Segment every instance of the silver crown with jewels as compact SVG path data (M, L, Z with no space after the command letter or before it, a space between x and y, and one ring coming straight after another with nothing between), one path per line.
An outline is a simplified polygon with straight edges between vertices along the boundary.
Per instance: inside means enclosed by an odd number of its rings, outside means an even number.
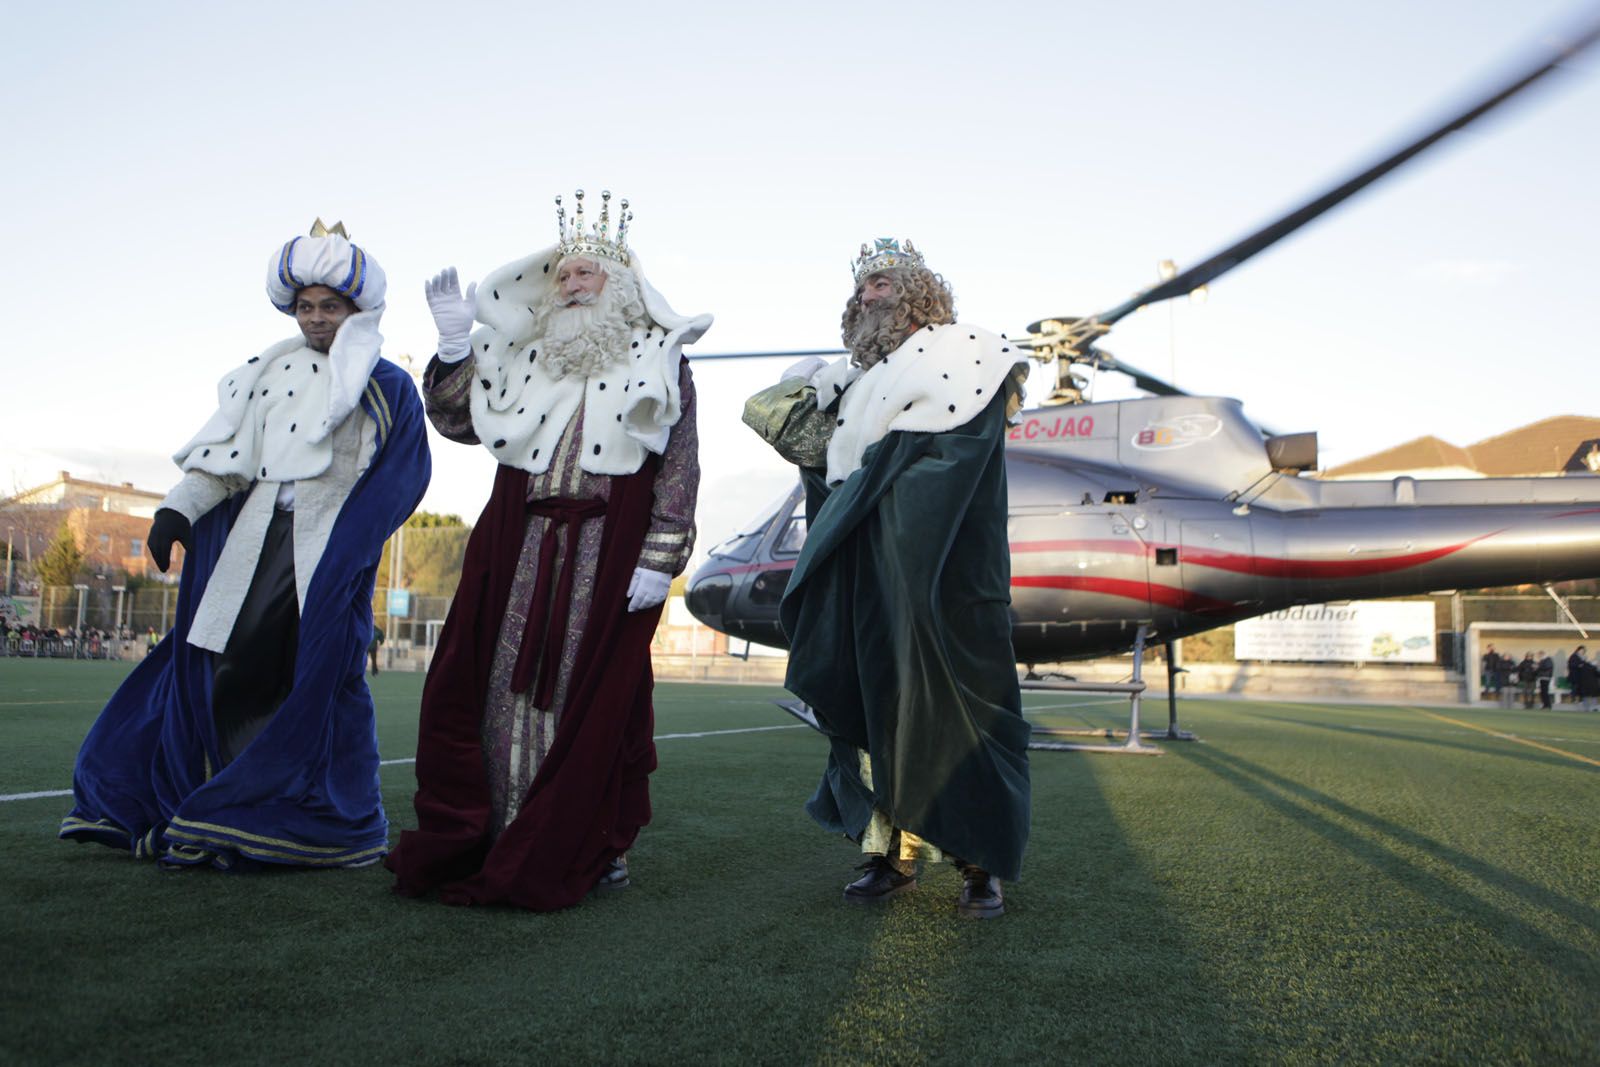
M570 256L601 257L616 261L625 266L630 265L630 254L626 244L627 227L632 218L627 199L620 200L615 236L611 236L609 203L612 196L608 189L601 192L602 206L598 222L586 230L584 214L584 190L578 189L574 194L576 204L572 223L569 227L561 195L555 197L559 233L558 255L563 258Z
M862 243L859 257L852 266L854 280L858 283L864 278L874 273L894 268L923 268L925 264L922 256L908 238L902 247L898 240L891 238L877 238L870 247Z

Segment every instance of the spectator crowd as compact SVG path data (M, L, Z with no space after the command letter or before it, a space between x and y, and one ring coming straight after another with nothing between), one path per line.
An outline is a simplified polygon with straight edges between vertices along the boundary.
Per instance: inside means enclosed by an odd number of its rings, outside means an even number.
M143 635L126 626L114 629L86 628L49 628L0 620L0 656L9 657L131 660L140 658L158 643L159 637L152 627Z

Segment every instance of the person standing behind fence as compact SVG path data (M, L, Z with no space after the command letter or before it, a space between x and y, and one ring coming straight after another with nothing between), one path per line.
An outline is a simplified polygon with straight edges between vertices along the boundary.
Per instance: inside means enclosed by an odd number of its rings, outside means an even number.
M1552 701L1551 688L1554 670L1554 661L1544 650L1540 650L1538 654L1537 671L1537 681L1541 708L1548 710L1552 708Z
M1489 644L1481 658L1481 682L1485 695L1494 695L1498 694L1497 681L1499 674L1500 657L1493 644Z
M1514 696L1512 685L1516 663L1509 655L1496 653L1493 675L1493 687L1500 707L1507 708L1513 706Z
M1578 646L1569 657L1567 663L1567 675L1573 699L1581 710L1590 710L1589 702L1594 694L1594 669L1585 656L1586 646Z
M1533 651L1526 651L1516 670L1516 676L1522 700L1523 709L1532 709L1534 705L1534 697L1535 687L1538 677L1538 665L1534 659Z

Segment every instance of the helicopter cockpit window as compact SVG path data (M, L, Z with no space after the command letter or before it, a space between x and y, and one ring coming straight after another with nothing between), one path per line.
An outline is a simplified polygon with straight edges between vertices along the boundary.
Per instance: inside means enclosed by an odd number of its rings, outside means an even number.
M726 539L710 550L709 556L730 559L746 563L752 558L761 538L761 531L754 532L736 534Z
M709 555L747 563L753 558L765 532L772 526L778 512L783 511L787 514L789 510L786 506L794 490L790 489L764 507L745 527L710 550Z
M798 555L805 541L807 529L805 515L798 515L790 518L774 545L773 554L778 557L789 557Z

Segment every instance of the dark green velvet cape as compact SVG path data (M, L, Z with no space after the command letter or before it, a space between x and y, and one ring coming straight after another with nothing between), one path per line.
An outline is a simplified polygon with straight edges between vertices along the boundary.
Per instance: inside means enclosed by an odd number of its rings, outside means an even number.
M803 469L808 495L808 536L782 601L781 620L791 646L786 686L813 708L832 744L826 771L806 810L823 826L859 840L876 806L898 827L916 833L946 852L1010 881L1018 877L1029 828L1030 790L1026 751L1030 728L1022 716L1010 626L1007 490L1003 454L1006 396L1002 391L983 412L962 427L943 433L892 432L867 450L862 467L829 493L820 471ZM870 752L873 788L866 787L858 770L860 749Z

